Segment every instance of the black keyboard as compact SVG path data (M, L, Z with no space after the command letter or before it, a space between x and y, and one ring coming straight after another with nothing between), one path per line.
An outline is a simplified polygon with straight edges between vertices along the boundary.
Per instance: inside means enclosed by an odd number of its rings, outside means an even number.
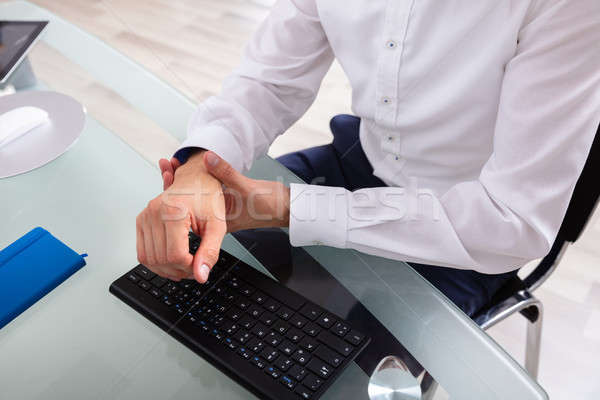
M139 312L197 354L208 360L222 371L261 398L277 400L292 399L318 399L357 355L366 347L371 339L354 329L344 320L322 308L222 250L218 263L214 266L206 283L200 284L193 280L172 281L158 276L140 264L111 284L110 292ZM190 252L194 254L199 244L199 238L190 235Z

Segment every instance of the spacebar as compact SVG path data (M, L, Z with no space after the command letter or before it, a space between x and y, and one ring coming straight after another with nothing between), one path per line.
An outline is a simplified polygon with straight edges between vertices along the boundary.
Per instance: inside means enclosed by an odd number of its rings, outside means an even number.
M264 274L249 266L241 264L239 269L233 273L238 276L238 277L259 289L267 295L272 297L297 312L306 302L306 299L292 290L287 288L280 283L272 279Z

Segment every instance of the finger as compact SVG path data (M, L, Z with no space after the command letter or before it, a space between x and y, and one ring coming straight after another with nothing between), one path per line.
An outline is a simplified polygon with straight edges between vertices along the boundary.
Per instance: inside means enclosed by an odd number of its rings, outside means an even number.
M151 222L147 214L147 210L143 212L142 221L142 227L144 243L146 266L156 266L156 260L154 256L154 249L153 242L152 227Z
M171 164L173 168L173 170L177 170L181 164L181 163L177 158L173 157L172 157L170 161Z
M237 187L242 186L244 182L247 178L237 171L231 165L221 158L215 153L211 151L207 151L204 155L204 159L205 165L209 173L216 178L222 183L230 187Z
M167 259L166 244L166 236L164 222L162 221L161 214L160 206L153 205L153 212L151 216L152 234L154 253L155 260L157 265L164 268L168 263Z
M146 264L147 260L146 261L145 245L143 233L142 216L140 213L136 219L136 246L138 261L142 264Z
M174 173L174 169L172 163L168 160L163 158L161 159L160 159L158 164L162 174L165 172L169 172Z
M194 275L197 281L201 283L206 282L211 269L217 262L219 257L220 249L226 230L226 224L224 221L217 219L211 219L206 223L199 248L193 258L193 265Z
M162 176L163 178L163 190L167 190L173 183L174 179L174 175L170 172L169 171L165 171Z
M148 269L160 276L171 280L175 280L179 279L178 275L172 271L174 270L159 266L147 266Z
M189 252L189 243L188 234L190 226L189 217L181 219L180 210L174 207L165 206L164 212L165 218L166 248L166 256L168 264L174 266L180 270L185 272L186 276L192 274L192 265L193 257Z

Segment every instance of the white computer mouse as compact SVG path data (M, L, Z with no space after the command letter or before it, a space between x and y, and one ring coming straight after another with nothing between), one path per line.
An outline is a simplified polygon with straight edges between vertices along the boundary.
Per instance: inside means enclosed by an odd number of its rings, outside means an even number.
M27 106L23 107L19 107L0 115L0 147L2 147L39 126L49 121L49 114L44 110L36 107Z

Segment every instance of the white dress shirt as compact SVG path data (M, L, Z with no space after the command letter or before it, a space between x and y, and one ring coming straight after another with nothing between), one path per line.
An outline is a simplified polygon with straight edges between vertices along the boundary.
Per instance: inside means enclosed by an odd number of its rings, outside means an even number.
M239 68L224 82L222 92L202 103L190 122L188 136L181 147L203 147L214 151L239 170L249 169L255 159L264 155L275 138L289 128L309 108L334 57L338 59L353 86L352 110L361 119L360 141L376 175L391 187L348 191L342 188L291 184L290 240L294 246L320 244L353 249L394 259L496 273L507 272L547 253L558 231L600 120L600 0L280 0L249 42Z

